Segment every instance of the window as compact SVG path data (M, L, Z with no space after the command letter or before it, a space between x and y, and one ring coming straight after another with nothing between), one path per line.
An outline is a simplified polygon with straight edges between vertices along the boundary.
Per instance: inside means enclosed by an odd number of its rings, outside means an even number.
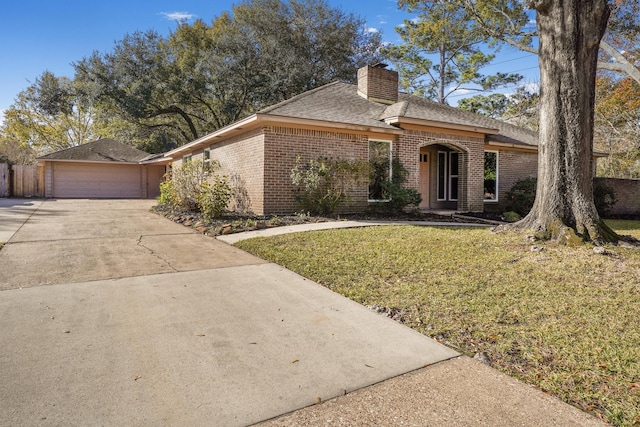
M484 151L484 200L488 202L498 202L498 152L494 151Z
M458 199L459 163L459 152L450 152L438 151L438 158L437 193L437 201L457 201Z
M187 163L191 161L192 157L192 155L190 154L188 155L184 155L182 159L183 163Z
M391 180L392 176L392 162L392 145L391 141L383 141L369 140L369 161L370 167L369 200L389 200L384 190L384 184Z
M447 176L447 152L438 152L438 170L437 183L438 189L437 196L437 200L441 201L446 200Z
M449 200L454 201L458 201L458 184L459 162L459 154L456 152L450 152L449 155Z

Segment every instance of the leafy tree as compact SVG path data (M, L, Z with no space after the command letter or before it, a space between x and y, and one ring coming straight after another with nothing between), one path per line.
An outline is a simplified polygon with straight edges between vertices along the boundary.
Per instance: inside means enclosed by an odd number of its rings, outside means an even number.
M183 23L166 39L152 31L134 33L117 42L112 52L101 54L97 52L75 64L77 79L97 83L100 89L101 108L136 128L135 133L140 140L148 139L147 145L161 147L172 141L181 145L257 111L264 107L334 80L354 80L358 67L379 58L380 34L365 33L362 19L330 7L325 0L245 0L214 19L211 25L198 21L191 25Z
M476 95L472 97L463 99L458 102L458 108L484 115L514 124L515 125L533 130L538 130L538 122L539 104L540 96L538 92L533 92L529 90L524 86L518 86L514 93L506 94L496 93L489 95Z
M518 82L522 77L516 74L500 73L493 75L484 75L479 71L494 59L495 55L485 53L480 49L486 49L490 38L471 13L464 8L464 1L426 0L399 0L399 6L411 13L417 13L417 18L413 20L405 20L403 26L396 29L404 43L383 49L383 53L394 63L400 74L400 86L408 92L433 99L441 103L446 103L447 97L458 90L484 91L493 89ZM498 16L490 21L501 26L513 16ZM514 19L521 19L513 13Z
M505 114L509 105L509 97L501 93L496 93L488 95L476 95L472 97L461 99L458 103L458 108L498 119L503 117Z
M636 0L609 0L612 11L607 31L600 42L600 54L597 68L629 76L640 83L640 70L637 65L640 58L640 3ZM478 24L492 40L500 40L527 52L538 54L538 50L532 44L532 40L538 36L538 30L529 26L526 11L523 7L523 2L531 6L531 2L499 0L463 0L465 10L472 15ZM514 18L505 21L496 22L494 16L509 16Z
M533 229L540 237L554 239L565 243L577 240L590 241L598 243L617 242L619 238L600 218L596 209L593 196L593 133L596 71L599 43L604 34L611 11L607 0L595 0L587 3L568 0L530 0L526 3L536 10L539 41L539 58L541 74L541 85L538 176L536 196L532 211L522 220L515 224L515 228Z
M34 163L37 156L32 147L28 145L22 144L17 141L5 138L0 135L0 162L8 162L11 164L30 164Z
M595 113L595 131L594 142L597 149L606 152L609 156L598 161L598 175L603 176L625 178L640 178L640 84L630 78L616 79L606 76L597 78Z
M78 145L92 140L96 137L92 120L93 108L92 95L88 88L64 77L57 77L53 73L46 71L24 90L18 94L14 103L5 113L5 118L1 131L4 139L25 146L29 146L39 154L43 154L53 151Z

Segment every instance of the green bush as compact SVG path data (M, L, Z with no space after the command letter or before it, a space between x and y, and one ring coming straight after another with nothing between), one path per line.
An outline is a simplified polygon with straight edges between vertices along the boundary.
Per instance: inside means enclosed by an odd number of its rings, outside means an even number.
M224 213L233 193L226 176L214 176L208 179L210 180L202 182L197 195L197 200L200 212L202 213L205 219L210 219L219 217Z
M516 182L506 194L506 200L505 204L506 210L515 212L521 216L526 216L533 206L535 199L537 180L536 178L525 178Z
M164 181L160 183L160 196L158 197L158 201L160 204L171 205L171 206L175 205L175 191L174 187L173 182L168 175L165 175Z
M194 161L184 162L180 167L174 168L171 175L167 175L164 182L160 186L160 192L159 203L167 204L182 209L202 213L205 219L210 219L218 217L224 213L234 191L229 183L228 177L216 175L215 171L220 165L213 161L207 166L202 160Z
M617 202L616 194L613 188L599 181L595 181L594 186L594 201L597 210L600 216L606 217L610 214L613 207Z
M349 201L348 192L364 181L368 174L368 166L366 162L341 159L330 159L321 157L315 160L310 160L306 165L302 164L300 156L297 156L295 165L290 172L291 183L295 186L295 199L301 209L312 214L323 215L329 215L334 213L340 205L344 204Z
M522 218L521 217L517 212L511 211L507 211L509 212L504 212L502 216L503 216L504 220L508 222L516 222L520 220Z
M506 194L506 206L507 210L514 211L523 216L527 215L533 206L535 199L537 182L536 178L528 178L517 181ZM594 181L594 202L597 210L600 216L607 216L617 201L615 191L610 187L600 182Z
M408 177L408 171L397 158L392 160L392 179L381 183L381 192L385 201L378 203L373 209L389 213L397 213L401 212L408 206L413 206L418 207L422 200L420 193L416 190L412 188L407 188L404 186Z

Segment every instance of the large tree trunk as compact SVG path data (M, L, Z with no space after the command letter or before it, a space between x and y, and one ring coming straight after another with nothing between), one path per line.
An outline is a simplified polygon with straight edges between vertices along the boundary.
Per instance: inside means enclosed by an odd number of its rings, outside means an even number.
M541 88L537 193L534 205L529 215L515 226L519 228L533 229L542 238L566 241L572 239L601 243L618 241L618 236L602 222L595 207L593 196L593 132L596 68L599 43L605 31L610 11L606 0L537 0L528 3L537 10L537 23L540 44L539 57Z

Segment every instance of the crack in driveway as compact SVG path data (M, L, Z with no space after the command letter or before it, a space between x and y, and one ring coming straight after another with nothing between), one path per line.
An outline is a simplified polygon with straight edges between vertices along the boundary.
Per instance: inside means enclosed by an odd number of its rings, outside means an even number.
M146 236L144 235L140 235L137 240L136 245L145 249L153 256L155 257L167 265L174 272L178 272L179 270L174 267L168 260L158 254L152 249L146 246L142 243L142 239Z

